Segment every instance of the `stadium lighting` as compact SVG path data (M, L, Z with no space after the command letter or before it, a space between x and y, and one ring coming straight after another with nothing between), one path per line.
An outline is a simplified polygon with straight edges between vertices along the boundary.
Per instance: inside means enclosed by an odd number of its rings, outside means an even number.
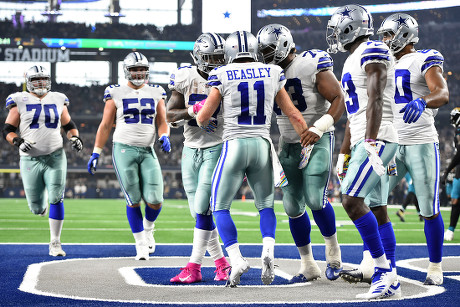
M369 5L362 5L371 13L385 13L407 11L438 9L460 6L460 2L457 0L441 0L437 1L419 1L400 3ZM324 7L320 8L311 8L281 9L259 10L257 12L257 17L261 18L270 17L280 17L303 16L330 16L340 7Z

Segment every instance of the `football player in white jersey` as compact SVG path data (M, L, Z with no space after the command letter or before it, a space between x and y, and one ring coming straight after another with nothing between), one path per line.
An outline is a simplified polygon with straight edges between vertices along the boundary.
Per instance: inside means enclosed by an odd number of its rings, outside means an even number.
M357 228L374 261L375 269L368 293L358 294L357 298L375 299L398 294L396 289L400 289L394 262L394 255L386 254L387 250L393 253L396 245L393 229L387 214L385 221L378 221L373 212L386 203L388 192L388 175L386 175L386 167L396 152L398 139L396 130L393 124L394 92L394 60L388 47L382 42L370 41L369 37L373 34L373 19L365 8L359 5L347 5L337 9L328 22L327 33L328 51L334 53L338 51L350 53L344 64L341 78L342 86L346 92L345 102L348 116L347 134L350 138L347 150L351 152L348 170L342 181L342 205ZM366 206L365 197L369 202Z
M313 144L308 157L302 157L302 148L299 137L289 120L275 105L276 118L280 131L280 149L279 158L289 184L283 188L283 203L286 213L289 217L290 229L301 258L301 267L298 273L292 278L291 282L305 282L319 278L321 272L313 257L310 236L311 226L308 214L305 210L305 204L312 210L313 216L324 238L326 245L326 277L331 280L337 279L342 268L340 247L337 240L337 236L334 211L327 198L327 189L332 162L334 143L334 122L338 121L345 110L344 97L341 87L332 71L333 65L333 60L326 52L316 49L309 50L297 55L294 42L291 33L285 26L278 24L270 24L261 28L257 35L259 49L264 58L265 63L278 65L284 69L286 80L285 88L297 108L302 114L310 129L309 133ZM298 167L302 160L309 158L305 167Z
M127 203L126 211L128 220L136 243L136 260L149 260L149 254L155 251L155 241L153 236L154 222L161 211L163 199L163 181L161 169L153 147L156 133L160 136L158 140L163 151L170 152L169 127L166 122L166 111L165 104L166 94L163 88L157 85L147 85L149 73L149 63L146 57L138 52L132 52L125 57L123 65L125 77L128 81L126 85L117 84L108 86L105 90L103 99L105 103L103 117L97 131L93 152L87 164L88 172L93 175L96 171L98 160L108 139L114 123L116 124L113 140L112 156L114 169ZM141 210L141 199L146 203L144 219Z
M28 92L18 92L7 96L6 107L9 111L3 130L3 136L9 143L18 147L20 156L20 170L27 202L31 212L37 215L46 216L49 202L49 219L50 233L49 256L67 256L62 249L60 238L64 219L64 207L63 203L67 168L67 161L63 146L63 139L61 133L62 127L74 150L81 151L83 146L76 124L72 121L68 110L69 100L64 94L51 91L51 76L43 66L35 65L28 69L25 74L25 80ZM19 127L19 133L15 132Z
M197 38L191 55L196 65L180 67L171 75L169 88L173 91L167 105L167 120L171 123L184 122L184 144L181 163L182 180L187 196L191 215L196 220L192 252L189 263L181 271L178 275L172 278L170 282L183 283L190 283L202 281L201 266L206 250L208 250L216 265L216 273L215 280L228 280L230 266L223 254L216 226L215 226L210 208L211 184L211 178L222 148L222 114L216 115L217 127L214 133L209 133L199 127L195 119L198 108L201 106L200 101L207 98L210 88L206 85L209 72L216 67L224 64L224 40L220 35L213 33L203 33Z
M447 84L442 74L444 58L441 53L433 49L415 50L414 46L418 41L418 22L408 14L400 13L395 13L385 19L378 31L396 58L395 71L396 90L393 102L399 111L394 114L394 122L399 138L399 144L396 156L397 176L390 176L390 192L407 173L411 175L420 209L420 213L425 219L425 233L430 263L427 270L426 285L439 285L443 284L442 261L442 255L444 231L444 223L440 212L439 193L439 185L440 163L438 134L434 124L434 118L438 112L438 108L448 103L449 95Z
M223 113L223 145L220 157L213 175L212 184L211 205L218 229L232 265L228 285L233 287L239 284L241 275L249 270L249 264L241 254L237 238L237 230L230 214L231 203L241 184L245 175L255 197L255 205L260 215L260 229L263 237L261 281L265 284L270 284L274 279L274 252L276 221L274 210L274 185L285 181L284 172L278 168L279 162L270 137L271 116L273 111L273 101L277 102L284 114L288 116L298 135L306 132L307 126L300 112L296 109L284 88L285 80L284 74L279 66L257 62L258 58L258 47L256 38L250 32L238 31L229 35L224 45L225 59L230 64L213 69L210 74L208 80L212 88L203 107L196 117L199 126L205 126L220 106ZM306 145L305 134L303 134L302 144Z

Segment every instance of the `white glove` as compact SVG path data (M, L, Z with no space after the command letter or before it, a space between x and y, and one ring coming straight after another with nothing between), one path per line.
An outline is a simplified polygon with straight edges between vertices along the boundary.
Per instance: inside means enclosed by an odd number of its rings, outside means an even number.
M351 157L349 154L345 154L341 153L342 154L339 154L336 166L336 172L340 183L342 183L342 182L346 175L348 169L349 163Z
M308 163L314 144L311 144L306 147L303 147L301 153L301 160L298 166L298 169L302 169L305 168Z
M378 153L378 146L377 146L379 142L374 140L365 140L364 145L364 147L367 153L371 166L378 176L383 176L381 175L385 174L386 170L380 157Z
M83 143L81 139L77 136L72 136L69 140L71 143L72 149L78 152L80 152L81 151L83 147Z
M34 141L30 141L19 137L15 137L13 141L13 144L19 147L20 150L24 152L27 152L32 149L33 145L36 144Z

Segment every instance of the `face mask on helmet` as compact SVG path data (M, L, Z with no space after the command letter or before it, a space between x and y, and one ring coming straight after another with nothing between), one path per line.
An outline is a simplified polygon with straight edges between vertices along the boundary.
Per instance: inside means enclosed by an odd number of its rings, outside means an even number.
M372 17L365 8L359 5L348 5L339 8L331 17L327 26L326 39L329 47L327 51L331 53L343 52L347 51L346 46L354 42L358 38L362 36L368 36L373 35L373 21Z
M149 64L147 58L142 54L138 52L132 52L126 56L123 62L123 69L125 74L125 78L129 81L136 86L140 86L148 81L149 71Z
M457 107L453 109L450 114L450 123L455 127L459 126L460 124L460 107Z
M401 13L397 13L391 15L384 20L381 25L377 32L380 36L381 40L386 43L393 53L397 53L403 49L407 45L411 43L415 44L419 41L418 34L418 25L417 21L408 14Z
M224 46L225 40L219 35L215 33L204 33L198 37L198 38L195 42L193 51L191 54L195 64L199 70L207 74L213 69L217 67L221 66L225 64L224 52Z
M27 90L32 93L34 93L39 96L43 96L51 90L51 80L50 75L47 70L43 67L38 65L32 67L27 70L25 74L26 84Z
M284 60L295 46L292 36L290 32L285 26L278 24L271 24L265 26L260 29L257 35L258 47L259 51L263 58L263 61L268 64L277 64Z
M228 36L226 40L224 50L226 62L231 63L237 59L247 58L258 62L258 45L256 37L252 33L245 31L236 31Z

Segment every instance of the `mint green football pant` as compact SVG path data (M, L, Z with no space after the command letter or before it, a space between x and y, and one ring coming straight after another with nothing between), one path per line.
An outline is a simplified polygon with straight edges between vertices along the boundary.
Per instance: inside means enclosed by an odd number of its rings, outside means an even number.
M35 214L42 214L49 203L54 204L60 202L64 196L67 168L67 160L64 150L61 148L50 154L36 157L24 156L20 156L20 170L26 197L30 211ZM48 197L45 197L45 191L47 191Z
M154 150L150 147L138 147L114 142L113 147L112 156L113 164L116 174L127 203L130 206L139 204L142 198L146 203L153 204L158 204L163 202L163 179L160 165Z
M286 214L290 217L296 217L303 213L306 205L312 210L321 210L327 199L327 189L332 162L332 156L334 145L334 134L332 132L324 134L314 146L308 163L306 167L302 169L297 169L301 159L301 153L302 147L300 143L280 143L281 151L279 155L279 159L288 181L288 186L282 187L283 193L283 204Z
M267 208L274 208L274 192L273 169L271 157L271 150L269 141L261 137L251 137L234 139L224 142L221 154L212 178L211 206L213 211L226 210L230 210L231 204L246 175L248 183L254 195L255 201L255 205L258 211Z
M415 192L420 208L420 214L425 217L430 217L440 212L439 195L440 156L438 143L426 143L428 144L406 145L399 145L396 154L397 176L390 176L389 182L390 192L394 188L405 175L409 171L414 184Z
M185 146L183 147L181 164L182 180L187 196L191 215L196 219L196 214L207 215L211 215L210 206L212 175L220 155L221 154L222 144L220 144L215 146L207 148L192 148Z

